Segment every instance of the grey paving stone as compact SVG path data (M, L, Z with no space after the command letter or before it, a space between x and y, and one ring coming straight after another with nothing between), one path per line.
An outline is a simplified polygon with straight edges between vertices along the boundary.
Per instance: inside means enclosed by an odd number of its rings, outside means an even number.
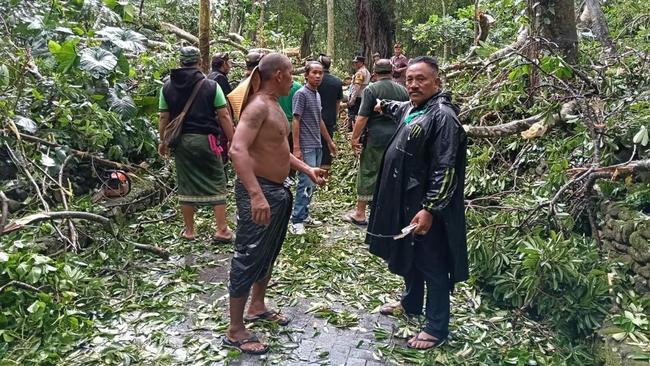
M346 364L344 365L349 366L365 366L367 361L368 360L356 358L348 358Z
M352 348L354 349L351 349L349 354L348 357L353 358L355 358L367 360L373 360L373 351L364 349L358 349Z

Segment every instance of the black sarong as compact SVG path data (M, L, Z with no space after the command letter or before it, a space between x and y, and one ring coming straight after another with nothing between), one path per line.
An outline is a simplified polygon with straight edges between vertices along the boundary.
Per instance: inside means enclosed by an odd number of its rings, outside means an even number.
M279 253L285 237L293 204L293 198L289 190L285 185L277 183L258 177L258 181L271 210L271 220L268 226L258 225L253 222L252 217L250 197L247 191L241 182L237 180L235 186L235 195L238 214L237 229L235 243L235 251L231 263L229 287L229 293L231 297L242 297L247 296L253 284L270 275L275 261Z

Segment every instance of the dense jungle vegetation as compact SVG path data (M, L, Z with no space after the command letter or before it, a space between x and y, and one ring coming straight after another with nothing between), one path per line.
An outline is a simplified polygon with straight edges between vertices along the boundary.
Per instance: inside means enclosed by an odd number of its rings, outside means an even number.
M174 192L173 163L157 156L157 102L162 80L175 65L178 46L195 44L211 51L232 51L234 65L230 80L241 79L245 51L258 48L288 52L299 69L304 58L321 52L334 55L333 73L342 78L353 73L349 62L355 54L391 56L393 42L400 41L407 56L436 55L441 62L445 89L452 92L470 140L465 192L472 278L453 294L452 341L445 347L425 352L408 350L398 342L417 326L400 317L392 330L375 324L373 352L378 362L453 365L612 365L650 362L650 234L650 154L650 2L634 0L440 0L227 0L0 0L0 315L0 365L215 364L238 362L240 355L216 342L227 326L225 275L207 281L203 273L228 261L232 247L180 241L181 218ZM336 139L342 152L335 162L331 181L315 195L315 216L326 221L325 229L308 231L305 237L288 236L274 276L273 301L283 307L295 306L299 299L313 303L309 311L339 329L354 329L384 301L399 294L402 283L363 247L363 232L342 223L339 217L354 204L356 164L343 128ZM95 195L106 169L128 170L139 201L100 202ZM291 359L292 331L260 326L272 344L272 354L258 362L283 365ZM604 233L612 214L619 218L634 250L631 257L616 255ZM199 210L198 232L211 232L211 212ZM612 347L625 353L612 356Z

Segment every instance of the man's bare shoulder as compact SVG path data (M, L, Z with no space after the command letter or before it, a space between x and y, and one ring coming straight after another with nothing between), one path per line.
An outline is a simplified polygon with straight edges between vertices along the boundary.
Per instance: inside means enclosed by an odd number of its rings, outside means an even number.
M268 104L263 100L265 99L257 95L254 95L244 110L240 119L240 123L248 126L252 128L259 128L264 121L267 117L268 113Z

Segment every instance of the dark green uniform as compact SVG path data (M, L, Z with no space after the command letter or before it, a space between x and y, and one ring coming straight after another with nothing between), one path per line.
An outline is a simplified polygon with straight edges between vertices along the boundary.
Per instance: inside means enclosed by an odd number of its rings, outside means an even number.
M361 105L359 111L359 116L368 117L366 140L364 147L361 153L359 171L357 177L357 188L358 200L367 202L372 200L375 184L383 153L386 146L397 128L397 124L393 118L378 113L373 110L377 99L400 101L408 101L408 93L404 87L386 78L373 83L364 89Z

